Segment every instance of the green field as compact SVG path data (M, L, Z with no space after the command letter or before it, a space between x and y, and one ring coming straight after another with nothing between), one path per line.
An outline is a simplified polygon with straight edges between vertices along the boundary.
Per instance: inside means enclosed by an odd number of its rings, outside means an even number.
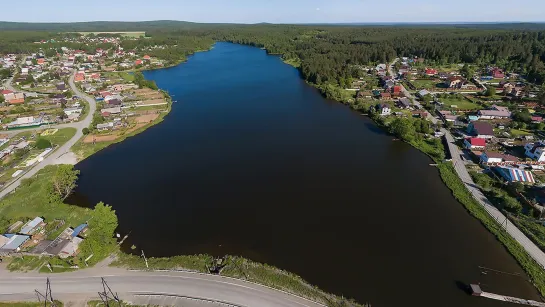
M436 84L439 84L440 82L433 80L412 80L414 81L410 81L418 90L423 89L431 89L436 87Z
M69 140L76 134L77 130L76 128L63 128L58 130L55 134L46 136L41 136L44 138L48 140L54 145L62 146L65 143Z
M439 98L440 102L444 103L444 109L453 110L474 110L479 109L482 107L477 104L471 102L465 99L451 98ZM454 105L458 107L454 107L456 108L450 107Z
M86 221L89 217L89 209L69 205L61 203L51 203L50 194L52 183L52 178L58 166L47 166L31 179L24 180L20 187L17 189L17 193L8 194L0 203L0 217L10 222L14 222L18 220L24 221L39 216L43 217L47 221L52 221L56 219L61 219L66 221L65 225L74 227Z
M517 137L525 136L528 135L532 135L532 133L531 132L517 129L511 129L509 132L512 136Z

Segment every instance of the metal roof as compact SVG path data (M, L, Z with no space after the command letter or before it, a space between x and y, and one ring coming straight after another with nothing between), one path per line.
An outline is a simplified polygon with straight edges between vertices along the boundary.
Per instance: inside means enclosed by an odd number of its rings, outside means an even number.
M502 174L505 179L509 181L516 182L524 182L535 183L535 180L532 173L530 171L526 171L521 169L513 168L501 168Z
M28 240L31 237L24 235L15 235L10 238L10 240L0 249L7 250L15 250Z
M73 237L74 237L78 236L81 232L83 230L88 226L85 222L84 224L82 224L76 227L71 235Z
M20 232L20 233L25 234L31 234L31 233L39 224L43 222L43 219L40 217L36 217L25 225Z

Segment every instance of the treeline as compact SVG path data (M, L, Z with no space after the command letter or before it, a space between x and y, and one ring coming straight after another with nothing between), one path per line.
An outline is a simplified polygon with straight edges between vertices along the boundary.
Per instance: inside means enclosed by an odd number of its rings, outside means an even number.
M545 79L545 30L531 30L521 27L515 30L498 27L494 28L490 25L457 27L453 26L398 26L306 26L284 25L219 25L191 24L191 27L175 22L149 22L146 31L147 39L137 40L124 40L121 45L126 49L149 49L150 55L158 57L173 63L181 60L197 50L205 50L215 41L225 41L249 45L267 49L268 53L279 54L286 60L295 60L301 63L299 68L304 79L317 85L332 84L342 85L352 78L358 77L362 72L353 65L385 63L399 56L415 56L424 58L433 65L452 63L471 63L482 66L493 65L503 68L508 71L515 71L527 76L529 80L541 84ZM0 33L0 53L24 51L29 49L33 41L55 37L56 33L22 31L8 31ZM119 25L110 22L111 27L120 26L115 30L126 29L128 24ZM50 45L33 44L32 48L46 47ZM145 27L147 23L136 23L135 27ZM81 43L79 46L68 46L88 50ZM74 27L71 24L65 28L67 32ZM54 49L59 45L51 44Z
M495 65L510 71L516 71L528 76L530 80L540 83L545 80L545 31L483 29L479 28L413 28L377 27L287 26L270 25L266 26L243 26L219 29L209 32L216 39L262 47L273 53L281 54L286 59L297 58L302 60L301 71L305 79L316 84L321 84L331 82L339 84L345 79L358 76L358 71L353 68L352 64L368 64L385 63L399 56L418 56L436 64L459 63L472 63L483 66L488 65Z

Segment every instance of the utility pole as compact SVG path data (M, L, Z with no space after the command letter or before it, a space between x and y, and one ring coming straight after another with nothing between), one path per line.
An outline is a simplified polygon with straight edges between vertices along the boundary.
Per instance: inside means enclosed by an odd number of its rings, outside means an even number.
M103 292L98 292L99 296L103 303L105 307L112 307L115 305L121 307L121 301L118 296L116 292L115 294L108 285L104 278L101 278L103 287ZM112 300L114 304L110 304L110 300Z
M42 303L41 302L43 298L44 303L44 307L50 306L51 307L57 307L57 305L54 301L52 294L50 282L49 278L47 278L46 281L46 287L45 296L36 289L35 292L38 298L38 302Z
M146 267L146 268L150 269L149 268L148 262L143 250L141 250L142 254L141 254L145 261Z

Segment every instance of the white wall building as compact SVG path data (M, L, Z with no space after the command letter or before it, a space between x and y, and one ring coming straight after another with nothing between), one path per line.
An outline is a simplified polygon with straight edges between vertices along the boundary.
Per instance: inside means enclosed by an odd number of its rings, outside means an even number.
M529 143L525 145L525 154L526 156L539 162L545 162L545 144L540 142L536 142L538 143Z

